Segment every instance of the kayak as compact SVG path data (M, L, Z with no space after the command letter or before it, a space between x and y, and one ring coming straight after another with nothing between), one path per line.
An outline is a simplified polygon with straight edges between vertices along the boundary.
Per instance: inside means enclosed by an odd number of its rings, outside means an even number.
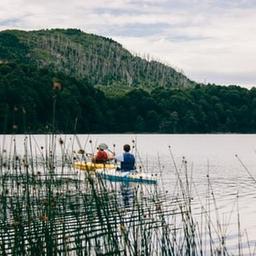
M74 168L77 169L81 170L94 171L98 169L115 169L116 167L116 165L115 164L107 163L103 164L103 163L84 162L75 162L74 164Z
M126 172L118 171L115 169L97 169L96 172L97 175L104 179L112 181L131 182L138 182L147 183L156 184L158 180L157 178L158 178L157 174L148 174L140 172L134 171Z

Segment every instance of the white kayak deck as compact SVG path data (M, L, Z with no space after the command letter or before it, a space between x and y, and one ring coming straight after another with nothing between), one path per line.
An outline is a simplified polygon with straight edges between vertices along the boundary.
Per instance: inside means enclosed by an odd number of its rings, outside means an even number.
M97 169L95 173L104 179L106 179L112 181L132 182L138 182L151 183L156 184L158 180L158 175L156 174L149 174L136 171L137 170L126 172L122 171L118 171L115 169Z

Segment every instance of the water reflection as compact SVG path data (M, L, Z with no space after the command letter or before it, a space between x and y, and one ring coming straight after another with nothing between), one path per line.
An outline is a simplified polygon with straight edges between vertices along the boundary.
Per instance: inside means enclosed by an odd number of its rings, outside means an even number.
M121 183L120 189L124 205L125 208L129 208L132 205L134 196L134 186L130 185L132 184L128 182L125 182Z
M209 201L209 207L213 211L217 210L218 216L210 216L228 227L228 234L227 238L230 251L233 247L236 254L237 250L237 241L231 237L237 237L237 214L236 210L237 200L239 201L239 214L241 217L241 226L243 230L246 229L248 234L248 242L253 243L256 236L255 205L256 200L255 195L255 184L234 157L235 153L239 154L254 177L256 177L256 159L254 151L256 143L255 135L137 135L137 146L140 154L137 153L138 160L145 166L144 170L154 173L159 169L160 163L166 167L162 169L163 181L159 186L169 191L164 201L171 204L173 198L177 190L177 176L167 150L169 144L172 145L179 172L183 180L184 170L180 167L182 160L182 156L185 155L189 162L188 171L191 186L189 189L193 199L192 204L194 212L200 224L202 205L207 206ZM120 200L128 212L127 208L132 208L138 190L137 185L130 183L111 184L119 192ZM116 151L122 151L121 146L126 143L131 141L135 135L93 135L92 142L103 141L110 144L117 143ZM45 165L40 165L40 154L46 158L50 156L45 154L49 141L45 142L45 135L41 136L34 136L37 144L36 151L30 151L36 161L34 164L35 172ZM56 153L60 155L64 152L69 157L71 152L79 148L72 136L73 135L64 135L63 143L60 148L57 144ZM16 136L18 154L23 155L24 136ZM7 137L5 141L1 140L1 150L12 148L10 142ZM68 178L72 172L72 168L61 168L60 172ZM81 135L79 138L82 145L86 145L87 135ZM8 154L3 154L3 159L8 165ZM93 151L87 144L85 151L89 153ZM214 194L214 203L208 199L213 197L210 193ZM59 159L59 166L61 166L63 160ZM83 183L77 183L76 186L82 186ZM208 183L207 176L209 174L210 183ZM150 189L150 186L146 186L144 190ZM232 217L229 213L233 211ZM158 160L157 152L160 156ZM236 198L239 193L239 199ZM70 182L67 178L65 181Z

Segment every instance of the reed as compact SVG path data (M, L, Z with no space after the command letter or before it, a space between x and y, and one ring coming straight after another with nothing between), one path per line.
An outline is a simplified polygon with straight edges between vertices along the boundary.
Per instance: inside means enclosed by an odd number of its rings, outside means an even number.
M92 172L86 171L82 173L73 169L72 160L80 157L74 153L74 140L59 139L54 135L46 135L44 146L39 146L32 135L24 138L22 157L17 151L17 142L13 135L10 144L5 146L6 140L2 142L0 158L0 241L1 255L164 255L229 255L225 242L225 236L217 213L218 209L208 174L208 202L202 207L200 224L193 212L192 188L193 184L192 176L189 172L187 162L184 157L180 169L175 162L175 158L170 148L170 156L177 180L175 188L172 194L168 193L159 186L119 184L107 182L98 177ZM239 230L238 239L238 254L242 254L241 245L242 241L238 211L238 226ZM216 216L216 222L213 223L211 206ZM59 156L56 152L57 147L61 148Z

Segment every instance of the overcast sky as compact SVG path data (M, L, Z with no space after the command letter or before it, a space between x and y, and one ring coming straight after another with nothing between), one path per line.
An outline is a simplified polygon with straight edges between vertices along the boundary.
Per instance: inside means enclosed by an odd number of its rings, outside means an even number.
M110 37L119 42L134 53L145 54L169 64L178 70L182 70L190 78L199 82L207 82L219 84L236 84L249 87L256 84L256 0L104 0L0 0L0 30L17 28L26 30L48 28L79 28L84 31Z

